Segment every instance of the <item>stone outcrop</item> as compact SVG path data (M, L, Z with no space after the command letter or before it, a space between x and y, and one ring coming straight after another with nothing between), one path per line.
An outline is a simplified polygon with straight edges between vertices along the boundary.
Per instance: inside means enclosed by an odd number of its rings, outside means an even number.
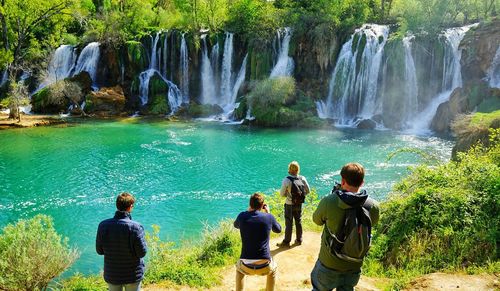
M50 85L33 94L31 99L32 111L38 114L56 114L66 112L70 105L79 104L82 102L85 95L91 92L92 80L87 72L82 72L74 76Z
M431 123L431 127L434 131L442 133L450 132L451 125L457 116L475 111L484 112L489 112L500 109L500 89L496 88L490 88L487 79L488 72L500 43L500 20L496 20L490 23L482 24L478 27L468 32L461 43L462 55L461 61L463 85L462 88L457 88L452 94L449 101L440 105L436 114Z
M119 115L124 111L126 99L123 90L119 85L114 87L105 87L96 92L92 92L88 95L86 99L86 103L85 112L88 114L95 114L101 116L108 116Z
M363 120L362 120L357 124L357 128L360 129L375 129L376 127L376 122L370 119L365 119Z

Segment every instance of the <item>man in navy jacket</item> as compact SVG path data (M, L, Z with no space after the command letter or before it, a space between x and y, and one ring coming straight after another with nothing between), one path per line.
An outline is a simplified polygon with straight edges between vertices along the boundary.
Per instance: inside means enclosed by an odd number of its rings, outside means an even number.
M147 248L144 236L144 230L141 224L132 220L131 213L136 199L130 194L125 192L118 195L116 202L117 210L114 217L103 221L99 225L96 238L96 250L99 255L104 255L104 280L108 283L109 291L121 291L124 289L127 291L133 291L140 290L140 283L143 278L145 266L143 259L147 252Z

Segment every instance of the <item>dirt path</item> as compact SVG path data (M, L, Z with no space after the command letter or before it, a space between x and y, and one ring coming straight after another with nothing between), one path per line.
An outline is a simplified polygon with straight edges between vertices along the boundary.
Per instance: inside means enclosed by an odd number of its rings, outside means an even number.
M278 271L275 290L280 291L294 291L311 290L310 273L316 261L319 252L320 242L320 233L310 232L304 233L304 241L302 245L298 246L293 246L289 249L280 249L276 247L276 243L281 241L282 237L271 240L271 250L273 257L278 265ZM454 274L434 273L418 278L412 282L407 290L500 290L500 285L497 278L493 275L470 275ZM226 291L235 290L235 270L234 266L229 266L222 271L223 280L221 285L208 289L214 291L222 290ZM362 276L355 290L365 291L380 290L379 286L387 285L388 279L374 278ZM247 291L265 290L265 276L246 276L245 286ZM185 291L198 290L195 288L186 287L170 288L164 288L150 284L143 289L147 291L166 290L181 290Z
M319 252L320 242L320 233L306 232L304 235L304 241L302 245L298 246L293 246L289 249L277 248L275 244L281 241L282 237L271 240L271 252L274 259L278 265L278 270L276 282L276 291L295 290L293 291L311 290L310 273L316 261ZM235 270L234 266L230 266L223 270L223 280L222 285L211 288L210 290L234 290L235 282ZM245 281L246 290L250 291L259 290L265 290L266 276L246 276ZM378 279L375 279L363 277L358 286L357 290L379 290L374 287ZM143 290L169 290L156 286L146 286ZM189 287L181 287L176 290L197 290Z

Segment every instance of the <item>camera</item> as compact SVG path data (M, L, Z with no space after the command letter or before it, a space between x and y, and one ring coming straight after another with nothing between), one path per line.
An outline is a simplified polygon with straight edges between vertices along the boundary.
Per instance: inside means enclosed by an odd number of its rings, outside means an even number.
M336 191L341 190L341 184L339 182L335 181L334 180L334 185L332 191L332 193Z

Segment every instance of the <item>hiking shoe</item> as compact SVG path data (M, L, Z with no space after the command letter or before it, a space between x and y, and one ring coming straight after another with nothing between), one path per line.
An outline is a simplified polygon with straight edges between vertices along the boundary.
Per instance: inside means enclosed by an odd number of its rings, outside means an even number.
M290 243L286 242L283 242L275 244L280 248L290 248Z
M295 240L294 245L301 245L302 243L302 241L300 240Z

